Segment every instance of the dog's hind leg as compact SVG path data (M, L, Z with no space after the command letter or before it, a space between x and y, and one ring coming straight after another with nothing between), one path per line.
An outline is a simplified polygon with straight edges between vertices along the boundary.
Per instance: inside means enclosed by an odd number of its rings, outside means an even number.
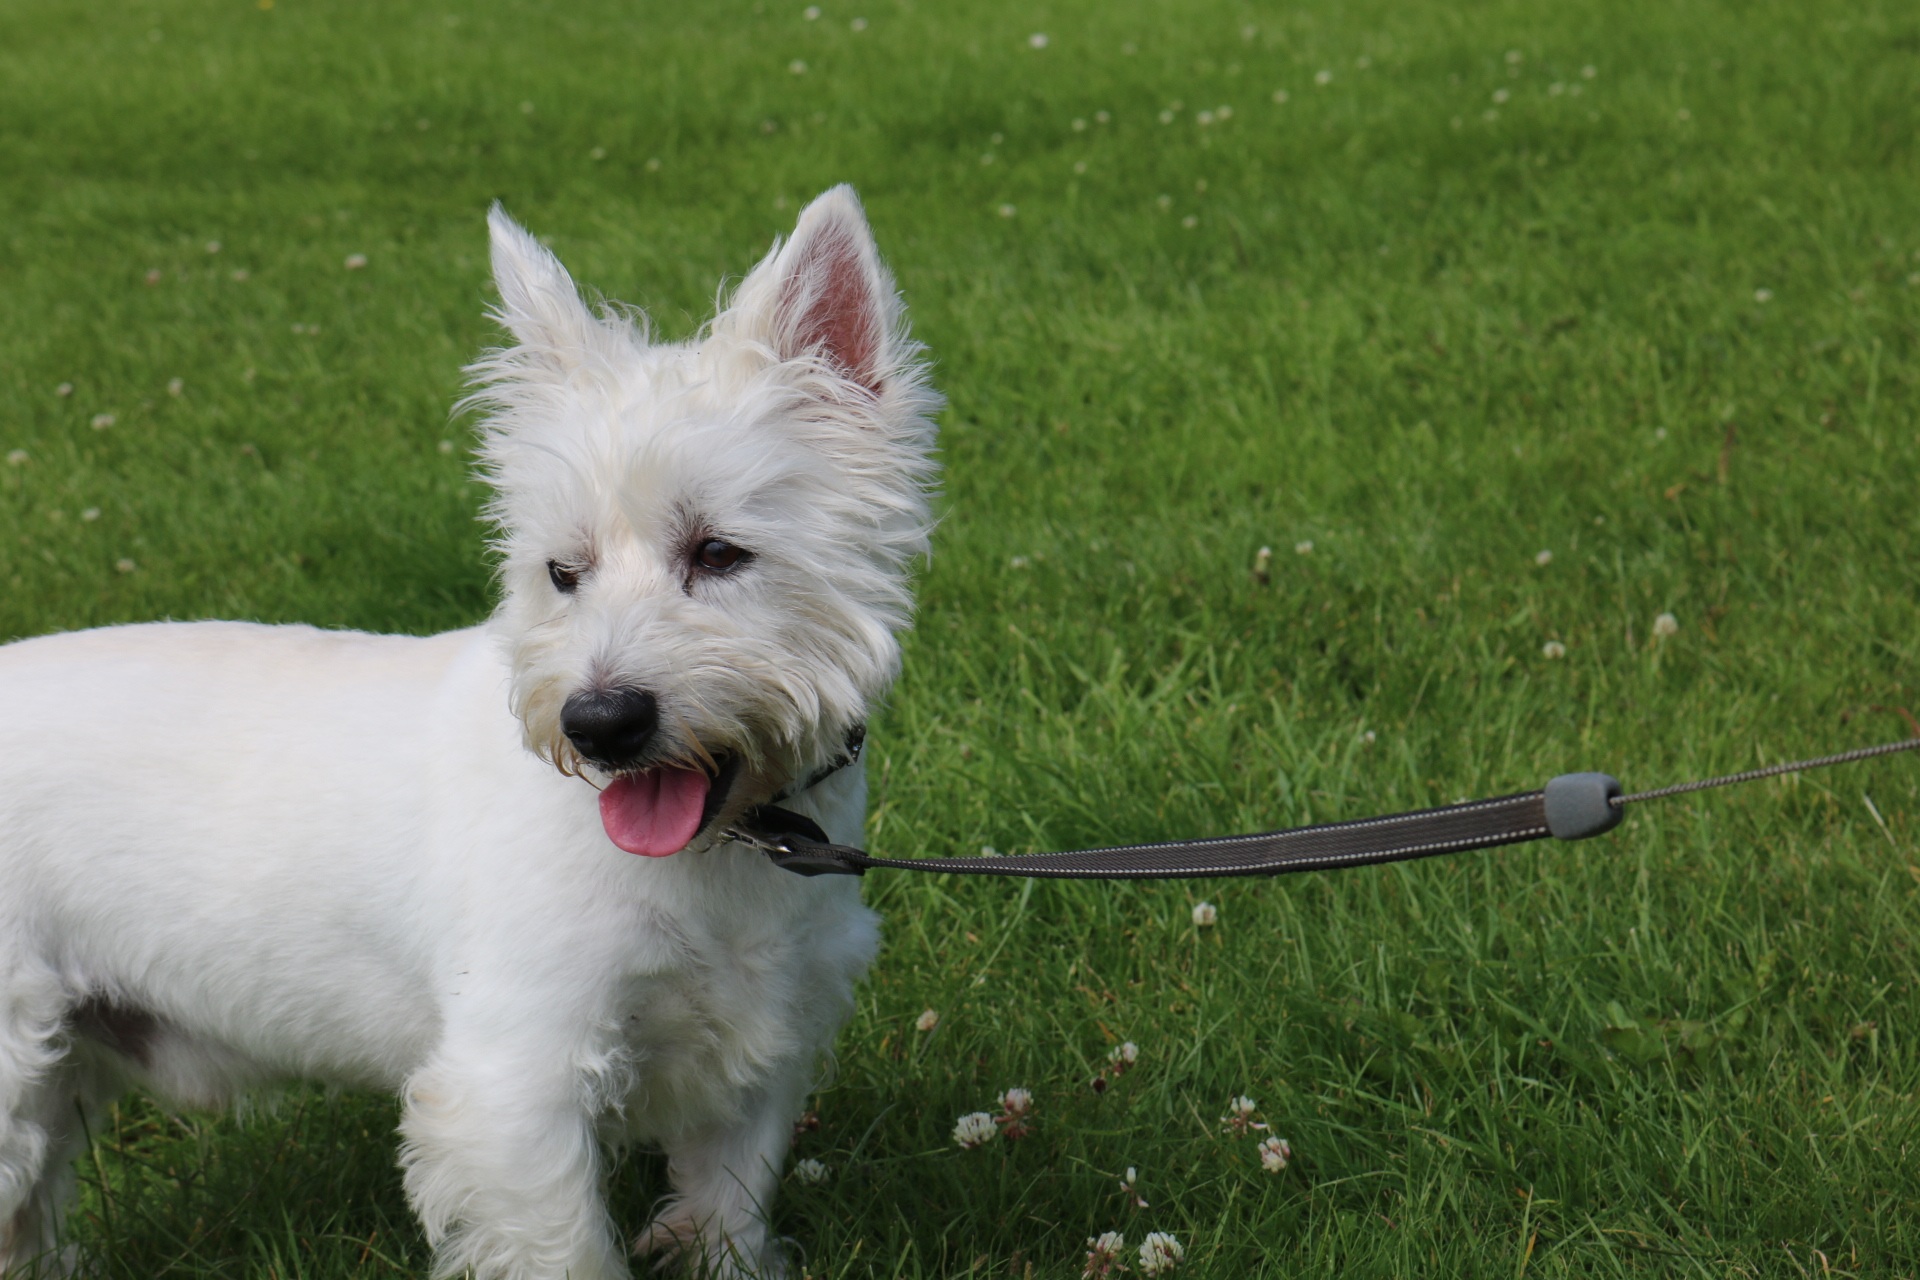
M78 1264L78 1248L65 1237L66 1216L77 1187L76 1158L83 1152L106 1102L119 1091L125 1078L99 1050L83 1045L61 1060L43 1078L24 1112L35 1119L45 1137L39 1177L10 1221L23 1276L49 1277L70 1275ZM5 1265L0 1265L0 1275L11 1276ZM31 1260L38 1258L37 1271Z
M472 1276L472 1280L622 1280L629 1272L618 1250L601 1193L602 1162L580 1075L568 1069L567 1054L543 1042L537 1052L518 1055L498 1044L468 1046L464 1053L443 1052L410 1078L404 1091L402 1163L408 1195L436 1251L434 1277Z
M70 1166L81 1128L74 1093L76 1070L66 1059L65 995L55 975L37 966L0 955L0 1277L66 1273L72 1260L58 1256L60 1220L74 1180Z

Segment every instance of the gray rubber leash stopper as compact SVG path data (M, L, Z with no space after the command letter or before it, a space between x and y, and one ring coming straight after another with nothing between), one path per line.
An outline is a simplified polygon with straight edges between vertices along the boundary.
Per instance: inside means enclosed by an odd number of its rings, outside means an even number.
M1558 839L1570 841L1583 839L1605 833L1619 824L1624 815L1624 806L1616 807L1609 802L1624 792L1618 780L1604 773L1585 772L1562 775L1551 780L1544 789L1545 816L1550 833Z

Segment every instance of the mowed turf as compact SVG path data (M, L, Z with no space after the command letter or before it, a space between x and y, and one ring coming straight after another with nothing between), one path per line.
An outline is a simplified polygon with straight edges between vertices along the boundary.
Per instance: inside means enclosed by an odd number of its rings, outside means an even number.
M1566 769L1606 768L1637 788L1905 735L1920 704L1920 94L1920 10L1908 4L1554 4L908 3L484 4L13 2L0 31L0 637L146 618L226 616L422 632L477 622L490 598L459 367L489 341L483 210L498 197L593 287L685 335L814 193L856 183L946 390L944 514L900 688L873 725L871 845L892 854L1026 850L1279 827L1527 789ZM1282 881L1117 886L869 877L889 937L797 1152L827 1167L823 1183L786 1182L776 1219L809 1277L1076 1276L1094 1233L1174 1232L1191 1276L1910 1276L1920 1272L1920 761L1900 758L1637 810L1613 837ZM421 1275L429 1258L397 1187L390 1102L302 1090L212 1118L124 1102L87 1162L76 1235L104 1278ZM1017 1085L1038 1101L1034 1135L961 1152L952 1124ZM663 1172L642 1153L615 1171L616 1213L637 1229ZM1243 1093L1270 1130L1233 1136L1218 1118ZM1088 1084L1125 1040L1139 1061L1098 1094ZM1255 1140L1288 1138L1292 1165L1263 1172Z

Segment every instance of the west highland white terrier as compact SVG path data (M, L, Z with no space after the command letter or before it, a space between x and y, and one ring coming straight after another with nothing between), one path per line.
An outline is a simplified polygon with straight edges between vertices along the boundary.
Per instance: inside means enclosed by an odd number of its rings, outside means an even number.
M781 1272L766 1218L795 1120L877 945L877 923L848 877L794 875L728 835L745 811L777 797L846 844L859 842L867 790L860 765L832 768L896 673L914 562L927 546L936 396L855 194L842 186L815 200L694 341L655 342L643 318L587 308L560 262L499 210L490 218L499 318L513 340L472 365L502 584L500 606L484 626L425 639L219 622L125 626L0 646L0 1274L75 1265L60 1228L87 1117L131 1082L196 1107L289 1075L399 1091L405 1188L436 1251L434 1275L494 1280L598 1280L630 1273L603 1191L607 1145L642 1144L667 1153L673 1192L631 1247L725 1276Z

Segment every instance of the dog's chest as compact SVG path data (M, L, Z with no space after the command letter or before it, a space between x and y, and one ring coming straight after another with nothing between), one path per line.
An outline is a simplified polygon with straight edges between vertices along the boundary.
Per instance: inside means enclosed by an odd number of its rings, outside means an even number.
M620 1054L630 1070L625 1099L629 1125L640 1138L654 1137L736 1114L744 1097L790 1076L825 1048L850 1007L852 986L873 953L878 938L874 918L851 892L807 891L796 900L729 903L727 910L700 909L653 921L671 961L626 978L616 1004Z

